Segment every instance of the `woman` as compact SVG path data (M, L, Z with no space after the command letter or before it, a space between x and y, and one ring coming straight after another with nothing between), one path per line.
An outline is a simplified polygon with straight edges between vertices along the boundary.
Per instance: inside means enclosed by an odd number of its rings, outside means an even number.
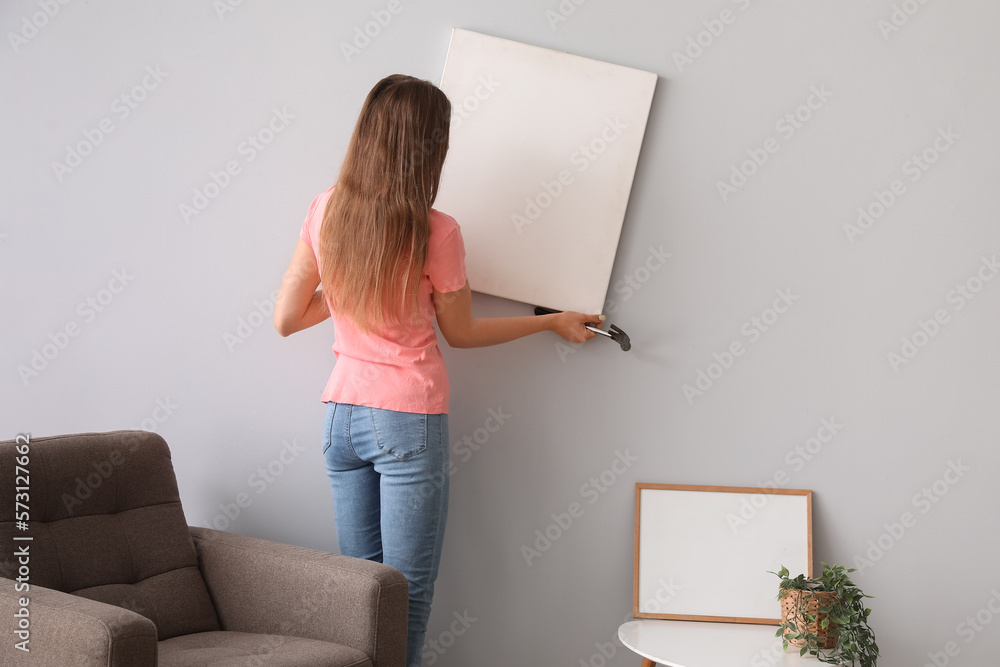
M314 198L276 302L274 325L282 337L312 326L334 315L336 365L321 398L327 405L322 450L333 493L338 543L342 554L383 562L404 573L409 583L408 667L418 666L441 554L448 503L448 475L439 475L449 462L448 420L449 382L433 326L435 312L441 333L450 346L465 348L495 345L548 329L572 343L581 343L596 336L583 323L603 321L603 315L572 312L504 318L472 318L461 229L454 219L432 208L448 146L451 106L445 94L430 82L403 75L390 75L376 84L365 100L335 186Z

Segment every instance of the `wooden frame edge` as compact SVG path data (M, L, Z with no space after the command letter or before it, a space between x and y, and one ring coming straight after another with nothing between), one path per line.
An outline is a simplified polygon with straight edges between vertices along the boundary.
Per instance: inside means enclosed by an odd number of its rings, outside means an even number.
M663 620L674 620L735 623L772 625L779 626L781 622L780 618L733 617L727 616L707 616L684 614L663 614L644 612L636 618Z
M636 482L635 493L634 539L633 579L633 618L640 618L639 613L639 602L638 598L639 592L639 528L641 485Z

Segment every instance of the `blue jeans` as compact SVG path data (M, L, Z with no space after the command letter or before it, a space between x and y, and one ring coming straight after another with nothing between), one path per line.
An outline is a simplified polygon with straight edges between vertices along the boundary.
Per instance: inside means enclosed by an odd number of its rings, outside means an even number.
M407 667L419 667L424 640L442 548L448 505L448 414L411 413L328 401L324 432L323 455L333 494L338 544L342 554L384 563L400 571L409 581Z

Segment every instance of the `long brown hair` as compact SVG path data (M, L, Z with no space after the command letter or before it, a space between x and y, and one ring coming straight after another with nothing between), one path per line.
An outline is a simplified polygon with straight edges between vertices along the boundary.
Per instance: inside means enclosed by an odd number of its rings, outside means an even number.
M321 255L321 283L324 295L333 310L352 319L360 331L377 332L400 324L418 313L419 282L424 267L430 232L428 217L437 192L448 143L452 107L446 95L431 82L396 73L382 79L370 91L362 107L333 192L326 206L319 236ZM407 299L411 310L405 313ZM397 293L402 278L402 290Z

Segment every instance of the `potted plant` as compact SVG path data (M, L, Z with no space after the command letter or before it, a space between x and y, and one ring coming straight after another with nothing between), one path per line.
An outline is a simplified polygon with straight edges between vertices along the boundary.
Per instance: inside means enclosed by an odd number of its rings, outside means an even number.
M802 574L790 579L788 569L782 566L779 572L771 572L780 578L777 598L782 604L782 620L776 636L783 636L783 647L786 651L789 644L801 647L800 655L810 654L827 664L852 667L857 662L862 667L875 667L878 654L874 633L867 620L872 609L866 609L862 598L874 597L863 593L847 575L856 569L846 569L842 566L830 566L824 562L822 575L817 578L808 578Z

